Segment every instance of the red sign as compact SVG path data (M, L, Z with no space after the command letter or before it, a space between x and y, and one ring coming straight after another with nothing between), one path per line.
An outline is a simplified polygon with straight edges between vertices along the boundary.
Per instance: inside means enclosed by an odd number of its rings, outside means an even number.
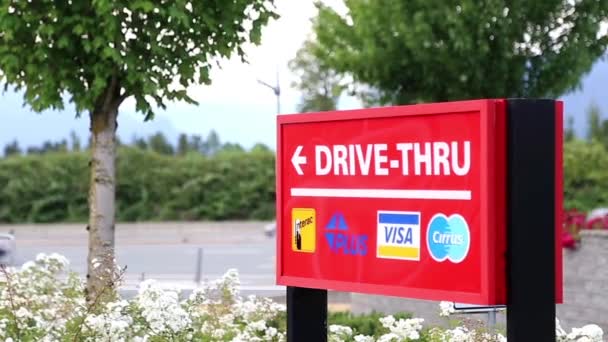
M506 303L505 276L505 199L506 141L505 103L502 99L470 101L307 114L283 115L278 117L277 185L277 283L283 285L389 295L432 300L448 300L466 303L493 305Z

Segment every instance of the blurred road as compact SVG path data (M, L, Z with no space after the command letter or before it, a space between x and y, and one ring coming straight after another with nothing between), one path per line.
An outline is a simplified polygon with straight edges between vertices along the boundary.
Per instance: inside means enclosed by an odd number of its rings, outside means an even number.
M243 294L278 295L284 294L285 288L275 285L275 238L264 235L264 227L270 222L212 222L206 223L171 222L167 223L154 223L116 224L116 248L118 265L127 266L124 285L124 290L133 291L142 279L155 279L169 285L178 286L185 289L194 287L197 272L199 247L202 251L201 281L219 279L229 267L238 269L240 276ZM57 225L0 225L0 232L14 231L17 245L16 264L18 266L29 260L33 260L38 253L60 253L71 261L70 268L84 276L86 272L87 244L88 237L84 224L59 224Z

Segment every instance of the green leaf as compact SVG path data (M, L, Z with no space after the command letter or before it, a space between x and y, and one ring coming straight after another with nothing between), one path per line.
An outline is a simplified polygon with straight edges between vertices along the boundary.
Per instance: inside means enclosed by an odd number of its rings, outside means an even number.
M83 25L79 23L74 26L73 31L75 34L80 35L84 33L85 31L85 29Z
M153 108L163 108L165 100L171 97L191 103L196 103L185 93L172 94L170 87L175 80L187 87L194 83L210 83L208 65L219 55L228 56L249 42L245 37L259 40L262 27L274 13L264 5L267 0L248 0L218 1L211 4L176 0L161 7L158 1L146 0L120 1L98 0L73 0L69 7L51 1L9 2L18 8L18 16L0 10L0 70L8 86L25 88L24 101L37 111L61 107L64 99L57 94L67 94L79 112L93 111L96 104L103 103L111 80L119 80L117 86L129 96L136 97L136 110L149 119L154 115ZM193 56L191 46L200 46L201 52ZM145 98L153 98L156 105L152 106Z
M63 48L68 47L70 43L70 41L68 37L66 36L62 36L58 39L57 43L58 47Z
M151 12L154 10L155 6L153 2L146 0L136 0L138 1L133 1L132 8L135 10L141 10L146 13Z
M608 42L597 39L599 23L608 19L607 1L583 0L575 4L565 1L544 0L520 3L507 9L504 1L491 0L454 2L419 0L398 0L374 1L352 0L345 2L347 15L341 15L328 6L318 3L319 12L313 22L316 50L313 54L320 64L344 76L352 77L358 85L356 94L368 105L397 104L498 97L557 97L576 87L595 61L603 55L608 47ZM565 27L571 27L558 38L546 33L555 29L558 21ZM529 37L529 42L522 44L525 37Z

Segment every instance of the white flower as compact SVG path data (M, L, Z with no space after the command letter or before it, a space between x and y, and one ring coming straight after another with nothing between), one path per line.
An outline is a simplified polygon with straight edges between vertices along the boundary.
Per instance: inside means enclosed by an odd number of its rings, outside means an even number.
M344 342L345 340L349 340L353 333L352 328L345 326L333 324L329 326L329 341L332 342Z
M222 339L226 333L227 332L223 329L221 328L217 328L213 330L212 330L211 334L213 338L218 339Z
M341 335L352 336L353 330L352 332L352 328L345 326L338 325L334 324L333 324L329 326L329 329L330 333L338 335Z
M21 271L26 271L34 269L36 267L36 263L32 261L26 261L21 267Z
M599 342L603 341L603 330L598 326L594 324L584 325L582 328L573 328L571 332L567 336L567 340L571 341L584 342Z
M233 314L226 314L221 316L220 315L218 322L223 326L230 325L234 324L234 320L235 318Z
M159 335L165 332L176 333L186 328L191 322L188 312L182 308L178 300L178 294L174 291L164 290L154 281L149 280L141 283L136 300L137 305L142 311L142 315L153 331Z
M400 339L401 338L397 335L391 332L383 335L378 339L378 342L393 342L394 340L399 341Z
M374 338L372 336L368 336L359 334L359 335L354 336L354 341L357 342L374 342Z
M21 307L15 312L15 316L18 318L27 318L32 317L32 315L25 307Z
M278 331L276 328L272 327L267 327L266 332L265 330L265 335L264 337L268 339L271 339L277 336L278 335Z
M454 303L453 302L445 301L441 301L439 305L440 305L440 313L439 315L443 317L446 317L455 312L454 305Z
M387 328L391 326L395 323L395 319L392 315L388 315L390 316L383 317L379 319L379 320L383 327Z
M391 315L379 319L381 324L390 331L390 334L382 335L386 339L383 341L389 341L394 338L396 338L399 340L405 339L416 340L420 338L419 332L422 328L422 323L424 320L420 318L405 319L400 319L396 322L395 318Z
M260 321L250 323L249 326L249 327L255 331L264 331L266 328L266 324L264 321L260 320Z

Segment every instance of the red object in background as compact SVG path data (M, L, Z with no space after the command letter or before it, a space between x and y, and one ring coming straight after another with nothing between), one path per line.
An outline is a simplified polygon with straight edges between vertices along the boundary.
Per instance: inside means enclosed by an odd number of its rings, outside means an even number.
M581 213L583 223L582 226L587 229L608 229L608 208L597 208L591 211L590 211L588 215Z
M447 300L464 303L493 305L506 304L505 255L506 249L505 216L506 124L505 103L502 99L469 101L278 116L277 171L277 283L283 285L389 295L432 300ZM561 247L561 220L556 221L557 302L561 302ZM557 144L557 166L561 165L561 144Z
M575 240L569 232L564 232L566 231L562 232L562 247L564 247L574 249L576 246L576 242Z

